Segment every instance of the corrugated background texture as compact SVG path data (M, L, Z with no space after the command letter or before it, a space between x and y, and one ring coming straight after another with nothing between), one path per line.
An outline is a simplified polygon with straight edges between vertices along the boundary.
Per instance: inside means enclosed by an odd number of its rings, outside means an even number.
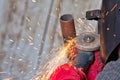
M63 14L71 14L74 16L76 29L77 33L78 34L84 31L92 31L97 32L97 22L93 21L88 21L81 19L85 17L85 13L88 9L89 10L99 9L101 5L101 0L0 0L0 80L4 77L11 77L15 79L16 80L30 80L34 75L40 66L44 65L50 58L50 55L59 48L63 44L60 26L59 19L59 17Z

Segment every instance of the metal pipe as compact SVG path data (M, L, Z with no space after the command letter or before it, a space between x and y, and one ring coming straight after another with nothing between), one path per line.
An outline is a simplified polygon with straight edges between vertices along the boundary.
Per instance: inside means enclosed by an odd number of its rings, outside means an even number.
M75 28L74 19L72 15L70 14L65 14L61 16L60 19L61 28L64 42L65 43L69 42L70 39L71 41L71 39L76 37L76 32Z

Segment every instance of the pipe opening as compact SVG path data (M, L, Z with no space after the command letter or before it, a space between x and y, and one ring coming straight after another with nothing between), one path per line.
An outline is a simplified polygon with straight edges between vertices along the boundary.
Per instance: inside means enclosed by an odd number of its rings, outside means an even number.
M70 14L66 14L62 16L61 16L60 20L65 21L69 21L73 20L73 16Z

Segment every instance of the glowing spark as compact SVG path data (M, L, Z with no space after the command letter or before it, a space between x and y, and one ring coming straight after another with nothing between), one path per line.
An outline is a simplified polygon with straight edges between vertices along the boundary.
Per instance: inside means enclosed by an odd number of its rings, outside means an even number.
M32 29L30 26L29 28L30 32Z
M110 29L111 28L107 28L108 32Z
M17 60L22 61L24 59L19 59Z
M110 13L107 11L106 14L106 16Z
M33 40L33 37L32 36L28 36L28 40L31 44Z
M29 45L33 46L31 45L35 44L33 42L33 37L32 36L28 36Z
M28 17L26 17L26 21L29 22L32 20Z
M8 41L13 42L15 42L11 39Z
M41 23L37 22L38 25L41 25L39 24Z
M33 40L33 37L32 36L28 36L30 40Z
M32 2L36 2L36 0L32 0Z
M56 8L56 10L59 10L59 8Z
M0 74L9 74L11 73L5 72L0 72Z
M24 41L23 37L21 40Z
M116 4L112 7L111 12L115 10L115 8L119 5L117 4Z
M112 35L115 37L118 35L114 34Z

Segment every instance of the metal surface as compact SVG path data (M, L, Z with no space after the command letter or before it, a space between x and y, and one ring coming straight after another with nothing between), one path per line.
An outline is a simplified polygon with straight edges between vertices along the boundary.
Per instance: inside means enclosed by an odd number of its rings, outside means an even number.
M94 51L99 49L100 45L100 38L98 34L89 32L87 32L80 34L76 39L76 47L82 51Z
M84 37L83 40L88 43L90 43L94 41L95 39L93 36L89 35L88 35Z
M76 37L76 33L75 28L73 16L70 14L64 14L66 15L62 15L60 19L61 26L63 38L64 39L64 43L68 42L70 40L75 37Z
M102 14L101 14L102 16L99 27L100 29L100 35L101 51L101 57L103 58L104 62L108 62L107 61L110 55L112 55L114 56L114 59L117 59L117 56L113 55L115 48L119 45L120 41L120 21L119 23L120 19L120 0L103 0L102 7L102 11L101 9ZM111 59L112 61L112 58Z

